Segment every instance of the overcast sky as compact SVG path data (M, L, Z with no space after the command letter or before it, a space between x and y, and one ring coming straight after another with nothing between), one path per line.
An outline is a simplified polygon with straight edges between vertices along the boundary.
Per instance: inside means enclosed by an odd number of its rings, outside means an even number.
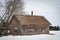
M30 13L33 9L34 13L34 15L41 15L46 17L46 19L50 21L52 25L60 25L60 0L25 0L25 11L30 14Z
M25 2L24 7L25 10L23 10L29 14L32 14L29 12L34 11L34 15L45 16L47 20L49 20L50 21L52 25L60 25L60 0L24 0L24 4ZM3 5L4 1L5 0L1 0L3 1L0 0L1 1L2 3ZM1 7L3 8L0 8L0 10L4 11L2 10L5 8ZM2 13L4 12L0 12L0 15L4 14Z

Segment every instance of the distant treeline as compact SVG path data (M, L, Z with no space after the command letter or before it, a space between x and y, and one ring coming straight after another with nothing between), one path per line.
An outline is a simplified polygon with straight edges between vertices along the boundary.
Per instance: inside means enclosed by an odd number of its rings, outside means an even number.
M60 26L49 26L49 29L52 30L60 30Z

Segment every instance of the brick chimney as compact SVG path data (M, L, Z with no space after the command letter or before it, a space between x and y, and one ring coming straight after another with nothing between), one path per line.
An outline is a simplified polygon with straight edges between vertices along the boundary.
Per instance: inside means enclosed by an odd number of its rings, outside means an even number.
M31 15L33 16L33 11L31 11Z

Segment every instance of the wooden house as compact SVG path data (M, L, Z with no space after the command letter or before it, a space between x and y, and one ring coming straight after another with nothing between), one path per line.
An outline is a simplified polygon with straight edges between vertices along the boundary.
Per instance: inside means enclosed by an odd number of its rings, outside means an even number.
M10 33L13 35L27 35L40 34L48 34L49 32L49 25L51 25L51 24L44 16L40 16L30 15L14 15L11 21L10 22Z

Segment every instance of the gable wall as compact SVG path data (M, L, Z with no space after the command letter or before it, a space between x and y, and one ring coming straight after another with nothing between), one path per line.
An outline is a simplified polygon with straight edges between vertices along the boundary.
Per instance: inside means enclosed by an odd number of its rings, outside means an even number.
M19 29L19 23L18 23L16 18L13 18L10 24L10 33L13 35L19 35L20 34ZM15 28L15 29L14 30L14 28ZM18 30L15 30L16 29Z

